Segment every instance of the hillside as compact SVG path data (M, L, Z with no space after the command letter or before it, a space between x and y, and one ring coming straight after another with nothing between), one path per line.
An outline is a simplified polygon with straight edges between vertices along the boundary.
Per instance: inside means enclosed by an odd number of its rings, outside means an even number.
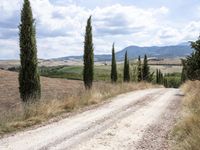
M167 46L159 47L155 46L151 47L146 47L130 46L126 48L121 51L116 53L116 56L118 60L122 60L126 51L128 52L129 58L134 59L132 58L137 58L139 56L144 56L146 53L149 57L166 58L184 57L188 55L192 52L192 48L191 50L190 46L184 45L177 45L175 46Z
M0 114L6 110L11 110L12 108L19 109L21 105L20 96L19 97L18 86L19 88L18 81L18 74L14 72L0 70ZM81 86L82 84L82 82L63 79L54 79L43 77L41 77L42 91L42 98L43 100L54 99L61 99L70 93L75 89Z
M146 54L149 56L147 57L165 58L169 58L184 57L190 54L192 51L191 47L187 44L186 43L182 43L182 44L170 46L157 46L147 47L131 46L127 47L120 51L116 52L116 58L119 62L120 61L124 59L124 55L127 50L128 54L128 55L130 59L134 59L138 57L139 56L143 56ZM95 55L95 61L110 61L111 59L111 55L107 55L103 54L105 55ZM82 56L69 56L67 57L57 58L57 60L82 60Z

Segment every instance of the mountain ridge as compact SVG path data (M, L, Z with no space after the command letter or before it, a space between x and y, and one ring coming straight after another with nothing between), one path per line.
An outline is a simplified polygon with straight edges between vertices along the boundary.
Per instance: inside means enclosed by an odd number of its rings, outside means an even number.
M126 51L127 51L129 59L135 59L139 56L143 57L145 54L149 57L164 58L171 58L180 57L184 57L188 55L193 51L189 44L189 43L184 42L177 45L161 46L147 46L143 47L132 45L125 48L120 51L116 52L116 59L117 61L121 61L124 59L124 55ZM95 61L110 61L112 56L110 55L112 54L103 54L99 55L95 55L94 58ZM83 56L68 56L66 57L56 58L56 60L74 60L79 59L77 60L83 59Z

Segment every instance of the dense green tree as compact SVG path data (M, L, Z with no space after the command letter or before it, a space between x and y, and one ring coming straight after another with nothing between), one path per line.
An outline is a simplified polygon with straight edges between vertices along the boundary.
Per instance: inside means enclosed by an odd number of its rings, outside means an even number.
M141 59L139 55L138 60L137 73L137 78L138 82L142 81L142 68Z
M92 30L91 19L91 15L87 21L86 31L85 34L84 51L84 55L83 57L84 61L83 76L84 84L86 89L91 89L93 81L94 62L94 57L93 50L94 52L93 43Z
M129 66L129 62L127 52L126 50L124 61L124 82L129 82L130 81L130 77Z
M112 58L111 71L111 79L112 83L118 82L117 81L118 78L117 73L117 68L115 56L115 49L114 44L113 42L112 51Z
M142 68L142 79L145 81L149 81L150 79L150 70L148 64L147 55L145 55L144 58L144 60Z
M192 54L185 59L187 60L182 61L183 63L184 68L184 72L183 72L186 78L192 80L200 80L200 36L197 41L193 42L191 42L191 46L194 50Z
M23 8L21 12L21 22L19 27L20 33L19 31L20 41L20 59L21 65L19 73L19 88L20 94L22 101L26 102L32 100L36 100L40 99L41 95L41 91L40 78L38 71L37 49L36 42L36 37L35 22L33 18L32 11L29 0L24 0Z

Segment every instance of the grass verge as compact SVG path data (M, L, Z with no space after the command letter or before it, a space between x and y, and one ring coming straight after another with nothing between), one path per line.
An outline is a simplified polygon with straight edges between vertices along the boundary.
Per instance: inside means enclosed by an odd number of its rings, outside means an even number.
M175 144L173 145L173 149L180 150L199 150L200 148L200 81L187 81L181 88L185 95L184 101L183 102L182 117L175 127L173 132L172 135L175 140Z
M93 87L94 88L90 91L86 91L81 85L79 88L72 90L66 97L61 100L39 100L41 101L33 104L26 105L26 109L22 109L19 111L10 110L8 111L4 114L0 116L0 135L1 135L15 131L21 130L28 127L47 121L50 119L65 113L74 111L78 110L83 107L95 104L98 104L107 99L116 95L136 90L143 89L151 88L157 86L147 83L129 83L113 84L102 82L96 82ZM23 108L25 107L20 107Z

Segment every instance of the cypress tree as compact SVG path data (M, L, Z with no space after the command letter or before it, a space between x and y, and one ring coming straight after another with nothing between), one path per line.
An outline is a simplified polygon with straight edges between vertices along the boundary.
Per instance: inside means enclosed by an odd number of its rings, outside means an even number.
M161 75L161 71L159 69L158 76L159 81L158 79L159 83L160 85L161 83L161 77L162 79Z
M148 65L147 54L146 56L145 54L144 59L142 70L142 79L145 81L149 81L150 75L149 66Z
M163 78L164 80L163 75L161 71L162 70L158 70L158 82L159 84L163 84L163 80L164 82Z
M111 79L112 83L118 82L117 81L118 78L117 73L117 68L115 56L115 51L114 44L113 42L112 51L112 58L111 71Z
M20 41L20 59L21 65L19 73L19 88L20 94L22 101L26 102L32 100L36 100L40 99L41 95L41 90L40 79L38 71L37 49L36 42L36 36L35 38L36 33L35 26L35 22L33 18L32 11L29 0L24 0L23 8L21 12L21 22L19 27L20 33L19 31Z
M156 71L156 83L159 84L159 72L157 68Z
M142 81L142 70L141 59L139 55L138 60L137 72L137 76L138 82Z
M129 66L129 59L128 61L127 50L125 54L124 65L124 82L129 82L130 80Z
M163 81L164 87L168 88L168 82L166 78L164 78L164 83Z
M130 69L129 60L127 60L127 82L130 82Z
M83 76L84 84L86 89L91 89L93 80L94 61L94 56L93 52L94 50L93 45L92 32L91 19L91 15L87 21L86 29L85 34L84 50L84 54L83 59L84 59Z

